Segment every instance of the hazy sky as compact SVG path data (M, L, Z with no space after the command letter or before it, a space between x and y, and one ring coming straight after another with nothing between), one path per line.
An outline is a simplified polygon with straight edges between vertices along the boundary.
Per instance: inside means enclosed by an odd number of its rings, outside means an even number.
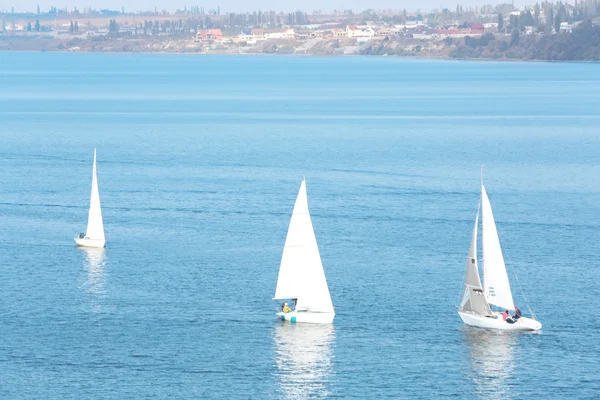
M324 1L314 0L289 0L285 1L263 0L244 1L240 0L0 0L0 9L10 10L13 6L16 12L35 11L38 4L42 10L48 10L52 4L59 8L68 7L69 11L75 6L82 11L84 7L119 9L124 6L126 11L150 10L156 6L159 10L166 9L171 12L186 5L195 5L202 6L207 10L220 6L221 12L236 11L252 11L260 9L265 10L285 11L302 10L308 12L320 9L327 12L336 9L342 10L350 8L357 12L368 8L383 9L401 9L405 8L410 11L420 10L425 11L442 6L451 9L455 9L457 3L466 6L501 3L503 1L477 0L454 1L424 0L410 0L403 2L392 0L328 0ZM515 1L515 5L534 4L536 0L522 0Z

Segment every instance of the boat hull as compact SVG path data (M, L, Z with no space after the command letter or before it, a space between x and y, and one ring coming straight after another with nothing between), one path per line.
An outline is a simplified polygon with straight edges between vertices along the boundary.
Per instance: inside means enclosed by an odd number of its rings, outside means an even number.
M104 239L97 239L83 238L75 237L74 240L77 245L77 246L84 247L100 248L104 248L106 240Z
M519 318L515 323L511 324L503 320L501 313L492 313L495 318L491 317L486 317L475 314L462 312L457 312L465 324L488 329L520 331L536 331L542 329L542 324L536 320L524 317Z
M293 311L287 313L279 312L275 315L279 318L286 321L300 323L317 323L328 324L332 323L336 313L311 312L309 311L301 311L299 312Z

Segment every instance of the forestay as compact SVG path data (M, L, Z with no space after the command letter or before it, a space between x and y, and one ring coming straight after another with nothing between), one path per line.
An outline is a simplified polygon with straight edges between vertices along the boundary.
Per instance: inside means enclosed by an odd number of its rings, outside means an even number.
M485 296L490 304L509 310L514 310L514 304L498 235L489 199L483 185L482 186L482 243Z
M86 234L87 237L91 239L101 240L105 239L101 209L97 178L96 167L96 149L94 149L92 184L90 200L90 204Z
M296 310L307 310L321 312L333 312L333 308L309 212L305 180L303 180L296 200L287 235L281 262L274 300L289 299L297 299Z

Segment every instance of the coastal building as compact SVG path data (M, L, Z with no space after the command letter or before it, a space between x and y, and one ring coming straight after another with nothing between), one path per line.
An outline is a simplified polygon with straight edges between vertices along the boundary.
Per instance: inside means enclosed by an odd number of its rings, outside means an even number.
M477 23L473 23L470 27L470 33L473 35L483 35L485 32L485 27L483 24Z
M383 27L379 27L376 31L376 35L379 36L384 37L388 37L388 38L394 35L395 34L395 30L394 32L393 28L386 26L381 26Z
M410 20L408 21L407 21L403 24L398 24L394 25L395 28L403 30L406 29L414 29L421 28L427 26L427 24L423 21Z
M251 34L253 35L255 41L256 40L264 40L265 38L265 33L264 29L260 28L255 28L251 30Z
M196 42L207 41L221 41L223 38L223 34L221 30L222 29L208 29L206 30L201 30L197 32L196 37Z
M459 28L451 27L446 29L441 28L436 30L437 37L443 39L448 37L455 38L460 38L468 36L473 36L476 34L471 33L471 28Z
M294 39L295 37L295 30L290 28L290 29L285 30L282 37L285 39Z
M370 27L359 27L355 25L347 25L346 30L347 37L354 39L359 43L363 43L368 41L372 39L375 35L375 31Z
M339 39L343 39L348 37L347 35L347 31L345 30L346 29L336 28L331 29L334 38Z
M360 33L360 29L355 25L347 25L346 28L346 35L348 38L352 38Z
M570 33L572 30L571 24L570 26L568 22L561 22L560 25L560 32L566 32Z
M295 34L294 39L302 41L307 40L310 36L310 32L306 31L296 31Z
M250 44L254 44L256 42L255 37L252 31L253 30L248 29L246 30L242 30L242 31L239 36L239 38L241 41L245 41Z
M437 38L438 36L438 32L437 34L436 30L430 29L425 29L409 34L411 35L413 39L428 40L432 40Z
M294 39L295 37L295 30L290 28L283 31L265 33L265 38L268 39Z
M24 25L12 23L13 24L7 24L4 29L8 31L24 31L25 29Z

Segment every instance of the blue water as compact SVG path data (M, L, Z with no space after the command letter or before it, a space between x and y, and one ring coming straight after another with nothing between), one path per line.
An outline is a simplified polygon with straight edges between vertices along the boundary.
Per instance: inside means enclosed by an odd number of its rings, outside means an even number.
M327 58L19 53L0 53L0 399L240 398L291 399L328 397L433 399L447 397L475 399L598 398L600 391L600 220L600 76L598 64L494 63L407 60L395 58ZM480 164L485 164L485 183L493 205L516 302L524 309L527 301L545 327L537 334L495 333L464 327L456 312L478 199ZM337 315L332 327L288 325L275 320L273 297L287 226L302 176L306 176L314 226ZM77 250L71 238L86 227L93 146L98 148L98 172L107 242L105 251Z

